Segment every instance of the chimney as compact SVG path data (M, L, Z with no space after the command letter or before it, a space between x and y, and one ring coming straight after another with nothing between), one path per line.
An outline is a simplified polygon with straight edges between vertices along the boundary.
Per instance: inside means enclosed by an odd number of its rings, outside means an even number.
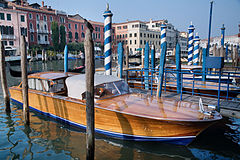
M44 1L42 1L42 7L44 7Z

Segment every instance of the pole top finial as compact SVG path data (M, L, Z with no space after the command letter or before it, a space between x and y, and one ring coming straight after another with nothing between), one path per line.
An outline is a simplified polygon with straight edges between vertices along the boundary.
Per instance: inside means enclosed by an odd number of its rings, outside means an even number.
M109 10L109 3L107 3L106 6L106 10Z
M223 23L221 30L225 30L224 24Z

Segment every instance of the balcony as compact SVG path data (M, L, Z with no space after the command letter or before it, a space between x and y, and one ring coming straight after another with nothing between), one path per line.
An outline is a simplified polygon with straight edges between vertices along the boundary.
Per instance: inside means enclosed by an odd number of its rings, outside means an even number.
M47 45L51 43L48 41L38 41L38 44L43 45Z
M38 29L37 28L37 33L42 34L48 34L50 32L48 30Z
M8 35L2 34L4 35L0 35L1 40L15 40L17 38L13 35Z

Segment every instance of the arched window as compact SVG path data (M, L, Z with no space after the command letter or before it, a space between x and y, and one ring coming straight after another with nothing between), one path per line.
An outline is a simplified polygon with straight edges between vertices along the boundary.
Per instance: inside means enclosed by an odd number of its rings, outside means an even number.
M73 32L69 31L69 39L72 39L72 33Z
M83 38L85 38L85 35L83 31L81 34L82 39Z
M79 39L78 32L75 32L75 39L78 40Z
M33 24L31 22L29 25L30 29L33 29Z

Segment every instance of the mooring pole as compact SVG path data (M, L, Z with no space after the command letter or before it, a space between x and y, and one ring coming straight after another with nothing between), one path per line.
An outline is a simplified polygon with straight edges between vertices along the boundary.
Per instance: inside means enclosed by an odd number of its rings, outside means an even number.
M144 59L144 70L143 68L144 74L144 79L145 89L148 90L149 90L149 43L147 42L145 46Z
M201 67L202 63L202 48L200 46L199 57L199 64Z
M228 44L226 44L226 50L225 54L227 62L229 62L228 53Z
M206 53L207 55L206 51L207 52L205 48L203 48L202 55L202 75L203 73L202 77L202 81L206 81Z
M155 47L156 46L152 45L151 50L151 68L154 69L155 67Z
M194 45L193 47L194 42L193 38L194 40L194 31L195 29L192 23L192 21L188 29L189 33L188 31L189 35L188 33L188 65L192 65L193 63L193 49Z
M175 55L176 59L176 64L177 78L177 94L180 94L181 92L181 72L180 74L181 70L181 49L179 43L177 43L176 47L176 51Z
M93 160L94 158L95 140L95 135L94 130L95 126L94 113L94 70L95 66L94 61L94 47L92 37L93 28L91 24L86 20L85 19L86 31L86 35L84 43L85 54L86 58L85 60L86 68L86 106L87 128L86 126L87 140L86 139L87 146L86 159L89 160Z
M118 61L119 69L118 74L119 72L119 78L122 78L123 72L123 47L121 42L119 43L118 44Z
M21 36L21 66L22 76L21 74L22 78L22 86L23 102L23 113L24 123L27 125L31 124L30 123L29 106L28 95L28 87L27 70L27 54L26 45L26 41L24 36Z
M167 44L165 41L162 45L161 52L160 60L160 64L159 67L160 65L159 72L158 83L157 94L157 98L161 97L162 89L163 82L164 76L164 69L166 58L166 52Z
M144 48L142 48L141 55L141 67L144 68L144 58L145 52Z
M64 54L64 72L68 72L68 49L67 45L65 45Z
M209 23L209 27L208 40L207 51L206 55L207 54L206 56L209 56L210 40L211 34L211 27L212 15L212 11L213 1L211 1L210 4L210 14Z
M109 9L109 4L107 4L106 10L103 15L104 17L104 49L105 59L104 63L105 71L106 75L112 75L112 42L111 38L112 34L112 18L113 14L112 13Z
M129 47L127 45L126 54L126 67L128 70L129 66Z
M10 99L8 89L7 83L6 72L5 54L4 45L3 46L3 41L0 41L0 65L1 69L0 70L1 82L3 93L5 107L5 111L8 113L12 112L11 111L10 104Z

